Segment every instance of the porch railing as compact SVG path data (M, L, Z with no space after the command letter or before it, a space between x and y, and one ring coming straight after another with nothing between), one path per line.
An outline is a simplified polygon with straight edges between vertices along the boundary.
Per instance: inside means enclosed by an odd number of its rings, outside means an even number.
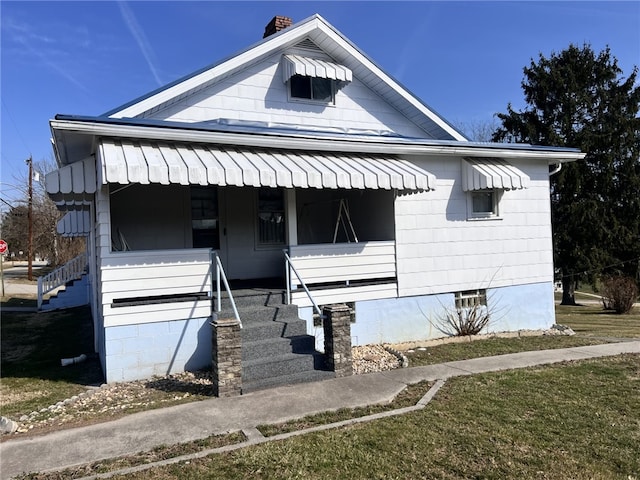
M212 257L214 257L216 266L215 271L216 278L215 279L217 297L216 295L216 312L221 312L221 279L227 293L236 319L239 323L241 330L243 327L228 281L227 277L217 252L212 250ZM212 259L213 264L214 259Z
M308 297L314 309L319 317L322 319L323 315L310 292L307 286L294 266L286 250L283 250L285 258L286 286L286 300L289 305L291 302L291 276L290 272L293 271L297 278L300 285L304 290Z
M305 290L312 290L315 304L329 304L397 297L398 291L395 246L395 242L391 240L353 243L331 244L293 245L288 248L289 264L295 265L296 271L288 280L291 290L290 301L300 306L308 307L312 305ZM304 279L305 287L304 291L300 279Z
M37 306L39 310L42 305L44 295L65 284L70 281L78 279L86 272L87 262L87 255L84 253L79 255L62 266L45 275L38 278L38 293Z

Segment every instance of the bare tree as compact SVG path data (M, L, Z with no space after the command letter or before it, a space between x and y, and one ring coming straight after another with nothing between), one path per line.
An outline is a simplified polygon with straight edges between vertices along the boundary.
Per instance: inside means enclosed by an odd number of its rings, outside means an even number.
M464 133L466 137L475 142L488 142L492 141L493 134L499 127L499 123L493 118L490 120L474 120L457 122L456 127Z

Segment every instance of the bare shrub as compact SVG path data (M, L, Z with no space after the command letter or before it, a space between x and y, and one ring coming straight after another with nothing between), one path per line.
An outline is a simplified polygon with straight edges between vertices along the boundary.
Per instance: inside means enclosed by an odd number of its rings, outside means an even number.
M629 313L638 297L638 288L633 278L619 275L617 276L609 276L604 278L602 284L603 284L602 297L603 307L607 310L613 310L618 314L624 314Z
M444 333L451 336L462 336L477 335L490 324L491 316L490 312L485 305L477 304L468 308L447 309L443 315L439 317L439 329Z

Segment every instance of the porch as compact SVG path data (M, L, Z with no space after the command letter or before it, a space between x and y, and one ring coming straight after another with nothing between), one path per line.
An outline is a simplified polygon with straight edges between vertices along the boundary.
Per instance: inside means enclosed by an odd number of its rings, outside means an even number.
M372 280L373 271L389 274L387 270L364 268L375 257L392 261L393 242L358 243L341 249L339 244L292 250L288 267L309 276L310 295L306 294L298 277L289 276L288 290L285 277L270 279L267 289L263 279L227 281L217 251L210 249L197 249L115 252L105 256L99 269L100 289L99 304L102 325L97 330L104 333L98 343L107 381L120 381L210 367L212 355L212 321L237 318L240 325L243 392L279 384L289 384L332 376L324 364L324 358L316 349L314 323L299 319L298 306L315 303L314 296L318 295L321 303L329 303L330 295L340 291L341 301L354 301L372 293L366 288L381 286L360 284ZM339 265L334 274L320 274L324 263L332 269ZM281 252L283 271L285 267L285 252Z
M174 249L120 252L114 252L103 258L99 276L101 286L99 304L105 326L137 324L165 320L209 317L223 305L216 304L217 296L225 294L225 287L216 266L220 251L209 249ZM291 246L280 253L283 276L230 281L231 291L262 287L265 291L281 292L284 304L291 304L300 307L382 298L397 297L397 285L394 241L374 241L368 242L304 245ZM230 309L230 304L224 304L225 308Z

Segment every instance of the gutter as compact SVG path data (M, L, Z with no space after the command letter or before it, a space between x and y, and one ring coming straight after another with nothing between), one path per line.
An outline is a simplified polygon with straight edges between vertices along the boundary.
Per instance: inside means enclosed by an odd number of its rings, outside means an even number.
M562 164L561 162L557 164L553 170L549 172L549 177L550 177L558 173L562 168Z
M72 133L86 135L155 140L243 146L262 148L272 148L358 153L409 155L429 155L514 158L545 159L551 164L575 161L586 157L579 150L559 147L544 147L522 144L479 143L462 141L417 139L385 137L383 141L378 138L370 136L344 138L334 135L324 135L320 137L302 132L270 132L258 129L236 129L236 131L224 131L198 128L176 122L159 126L147 122L107 119L92 117L82 118L59 115L49 123L54 134Z

